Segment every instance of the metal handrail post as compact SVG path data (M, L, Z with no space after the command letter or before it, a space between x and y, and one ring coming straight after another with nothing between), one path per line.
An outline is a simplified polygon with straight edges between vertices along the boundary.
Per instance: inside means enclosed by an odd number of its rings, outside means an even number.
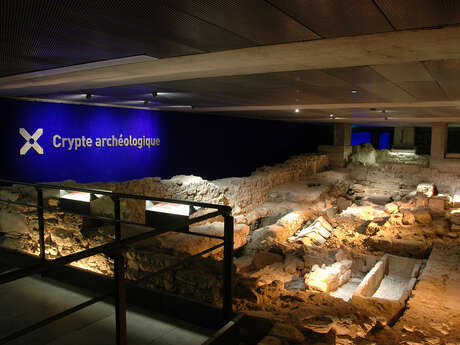
M127 345L126 307L126 295L124 279L125 280L125 266L122 247L117 249L114 257L114 275L115 289L114 293L115 299L116 329L116 345ZM120 199L117 195L113 197L114 205L114 218L119 221L121 216L120 203ZM118 244L121 240L121 224L117 222L115 224L115 240Z
M224 218L224 268L223 291L223 310L224 322L231 321L233 312L232 307L232 292L233 262L234 228L234 220L233 216L225 215Z
M44 223L44 213L43 196L43 192L42 188L38 187L37 188L37 212L38 224L39 240L40 254L40 258L42 262L46 261L45 244Z
M127 345L127 336L126 313L126 295L124 279L125 272L124 267L124 258L121 252L120 254L115 256L114 261L114 271L115 289L114 293L115 301L116 327L116 345Z
M113 197L112 199L114 203L114 218L119 221L121 217L120 202L120 198L118 197ZM116 222L115 225L115 238L117 241L121 240L121 224L118 222Z

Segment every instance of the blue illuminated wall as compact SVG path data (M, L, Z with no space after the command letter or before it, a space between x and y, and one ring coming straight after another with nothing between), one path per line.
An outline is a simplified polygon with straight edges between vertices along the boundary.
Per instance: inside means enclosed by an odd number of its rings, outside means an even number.
M391 133L389 132L384 132L379 134L379 148L380 150L385 149L390 149L391 145Z
M364 143L370 143L371 141L371 133L369 132L352 132L351 143L352 146L357 145Z
M395 129L388 127L379 127L361 126L353 125L352 130L351 141L351 145L359 145L363 143L371 143L374 148L382 150L391 148L392 136Z
M79 182L102 181L119 181L152 176L167 178L179 174L193 174L208 179L236 176L247 176L258 166L276 164L295 154L316 151L317 145L328 145L332 143L332 127L224 117L220 116L179 113L68 104L38 102L1 99L0 104L1 126L0 130L1 160L0 178L29 181L61 181L69 178ZM118 137L133 137L160 138L160 145L148 148L129 147L96 147L94 139ZM18 153L25 142L18 129L25 128L31 135L39 128L43 128L43 134L37 141L44 150L44 155L38 155L32 147L24 156ZM52 145L55 134L65 138L93 138L93 146L69 150ZM63 141L58 140L54 143L58 145Z

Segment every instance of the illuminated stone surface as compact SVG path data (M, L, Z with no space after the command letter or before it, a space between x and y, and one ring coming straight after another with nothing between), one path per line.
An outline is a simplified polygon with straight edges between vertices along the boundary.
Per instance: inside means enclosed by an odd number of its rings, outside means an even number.
M334 263L333 265L320 267L318 266L314 266L311 272L305 276L305 284L309 289L316 290L324 292L328 292L336 290L339 287L347 282L351 277L351 269L352 261L348 260L343 261Z

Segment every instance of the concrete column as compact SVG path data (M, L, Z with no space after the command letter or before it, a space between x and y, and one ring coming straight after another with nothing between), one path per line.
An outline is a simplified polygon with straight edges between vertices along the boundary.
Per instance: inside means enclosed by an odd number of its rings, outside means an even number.
M413 127L396 127L394 131L394 133L393 148L398 149L410 149L414 148L415 144L415 128Z
M431 152L430 161L436 160L440 160L445 158L447 144L447 140L448 130L447 123L434 123L432 124L431 147Z
M350 146L351 144L351 139L352 125L348 124L336 123L338 124L334 124L334 146Z
M336 123L334 126L334 145L323 146L319 146L318 149L319 152L327 154L329 161L331 167L343 167L348 159L348 158L351 153L351 136L352 126L349 124Z

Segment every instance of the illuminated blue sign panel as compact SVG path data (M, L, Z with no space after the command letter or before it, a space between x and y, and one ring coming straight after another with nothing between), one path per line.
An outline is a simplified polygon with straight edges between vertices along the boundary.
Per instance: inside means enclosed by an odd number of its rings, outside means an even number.
M67 179L75 179L80 182L122 180L151 176L155 173L157 165L161 164L161 150L165 144L156 112L144 110L37 102L22 102L11 100L2 101L2 140L2 176L17 180L50 181L59 181Z
M249 176L257 167L280 163L293 155L316 151L318 145L332 145L333 126L318 126L307 124L257 120L210 115L173 112L160 112L147 110L83 105L0 99L0 114L1 118L0 137L1 152L0 178L37 182L57 182L70 179L80 182L94 182L123 181L148 177L168 178L179 174L199 176L208 180L234 176Z

